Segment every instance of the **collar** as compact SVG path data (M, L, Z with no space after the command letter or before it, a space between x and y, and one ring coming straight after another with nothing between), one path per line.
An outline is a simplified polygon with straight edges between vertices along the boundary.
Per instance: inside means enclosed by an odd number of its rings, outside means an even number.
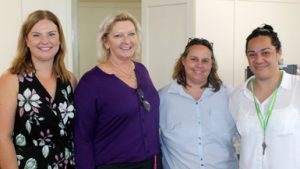
M192 96L191 96L187 93L185 91L183 86L179 84L175 81L173 81L170 86L167 92L169 93L176 94L177 94L184 97L192 98ZM213 90L211 85L209 84L210 85L206 88L205 89L200 99L204 98L213 94L214 94Z
M286 90L290 90L292 86L291 81L292 75L289 74L282 70L281 70L283 74L282 75L282 79L281 83L279 87L279 91L281 89ZM250 97L253 97L251 96L251 92L247 87L248 83L253 79L256 77L254 75L249 78L247 80L244 84L243 86L243 90L246 95L249 95L250 92Z

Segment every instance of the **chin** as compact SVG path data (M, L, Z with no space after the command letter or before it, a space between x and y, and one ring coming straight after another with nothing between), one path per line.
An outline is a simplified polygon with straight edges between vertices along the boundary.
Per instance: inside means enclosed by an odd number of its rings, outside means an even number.
M255 76L256 78L262 80L268 79L273 76L271 75L273 74L264 73L256 73Z

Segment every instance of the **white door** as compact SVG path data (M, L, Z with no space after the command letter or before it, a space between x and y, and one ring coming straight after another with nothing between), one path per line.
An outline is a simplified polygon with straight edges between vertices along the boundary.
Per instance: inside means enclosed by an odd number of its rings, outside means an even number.
M195 33L194 28L195 22L194 20L195 12L194 8L195 0L142 0L142 18L143 42L141 62L148 68L153 82L156 88L158 89L166 85L172 81L172 74L175 63L184 49L189 37L193 37Z

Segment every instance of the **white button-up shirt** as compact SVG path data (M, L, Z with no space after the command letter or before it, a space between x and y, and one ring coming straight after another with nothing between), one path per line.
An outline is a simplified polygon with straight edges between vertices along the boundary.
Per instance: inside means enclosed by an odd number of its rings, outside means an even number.
M160 120L161 140L163 156L163 165L164 169L237 169L237 161L234 148L232 142L232 138L237 132L234 122L228 110L229 91L227 87L222 86L218 92L213 92L211 88L206 88L203 94L199 100L194 99L184 91L183 87L174 82L172 84L164 88L159 91L160 99Z
M279 87L277 98L266 129L266 146L265 153L263 156L262 142L263 144L263 130L260 124L255 107L252 93L246 86L253 77L247 80L245 84L234 91L230 98L230 110L236 123L239 132L241 137L240 162L240 169L300 169L300 77L298 76L288 74L284 72L283 74L282 81ZM272 96L271 96L261 103L257 101L261 110L262 114L265 114L268 108Z

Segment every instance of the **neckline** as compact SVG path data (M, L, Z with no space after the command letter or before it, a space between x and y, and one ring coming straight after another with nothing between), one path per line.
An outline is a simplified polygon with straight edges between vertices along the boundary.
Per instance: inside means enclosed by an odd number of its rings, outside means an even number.
M261 101L257 98L258 97L254 94L255 90L254 92L255 78L256 80L255 75L253 78L249 79L248 84L247 82L247 87L251 94L252 96L253 94L258 101L260 102L257 103L262 104L271 97L276 90L280 90L279 89L281 85L284 74L282 70L280 73L279 81L277 83L276 87L271 93L271 94Z
M40 86L41 90L43 90L43 91L47 96L47 98L48 96L50 100L48 101L53 102L56 98L57 94L57 90L59 83L59 79L60 79L57 75L56 78L55 90L53 98L50 94L40 81L37 77L35 73L36 72L32 73L35 75L33 76L37 82Z
M114 79L121 83L123 85L124 85L133 90L136 90L140 85L140 81L139 74L137 70L137 66L135 62L133 60L134 68L134 72L136 76L136 80L137 84L135 88L130 86L126 83L120 79L113 73L108 73L102 70L101 67L97 66L95 66L95 69L99 71L101 73L106 76Z

